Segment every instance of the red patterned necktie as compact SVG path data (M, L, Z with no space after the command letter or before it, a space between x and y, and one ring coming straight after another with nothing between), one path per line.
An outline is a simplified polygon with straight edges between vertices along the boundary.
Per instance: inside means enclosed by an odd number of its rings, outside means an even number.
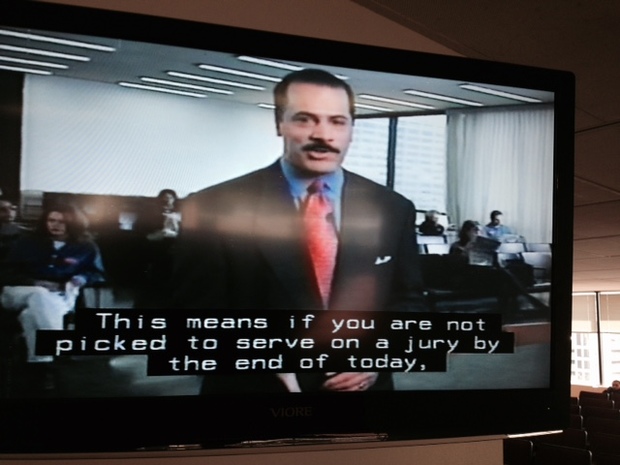
M308 246L324 307L327 308L328 304L334 270L335 266L338 240L333 220L333 208L329 200L324 194L325 184L322 180L315 180L308 188L308 195L306 199L304 213L304 222Z

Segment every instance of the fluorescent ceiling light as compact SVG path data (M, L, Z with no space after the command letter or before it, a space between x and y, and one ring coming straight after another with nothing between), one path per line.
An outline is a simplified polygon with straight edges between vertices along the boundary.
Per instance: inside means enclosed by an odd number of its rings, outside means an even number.
M266 109L272 110L275 109L275 105L274 104L264 103L260 103L256 105L261 108Z
M465 84L459 86L463 89L493 95L515 100L520 101L531 103L540 103L543 101L538 99L530 97L520 95L508 92L497 90L476 85Z
M0 29L0 35L25 39L29 40L56 44L99 51L112 52L116 51L116 49L112 47L72 40L57 38L37 34L25 33L10 30Z
M362 104L356 103L354 106L357 108L379 111L384 112L392 112L393 110L388 108L371 105Z
M300 66L278 61L242 55L237 57L241 61L257 64L290 71L298 71L304 69L304 68ZM347 76L336 74L336 78L337 77L342 80L350 79Z
M19 72L34 74L45 75L52 75L53 73L49 71L36 69L27 68L12 66L4 65L0 65L0 70L14 71Z
M408 89L410 90L404 90L403 92L410 95L414 95L437 100L444 101L466 105L471 106L480 107L484 106L482 103L443 95Z
M137 89L146 90L164 93L168 93L178 95L200 98L206 98L207 96L203 94L191 92L170 89L153 86L144 85L126 82L119 82L118 84L123 87L133 88Z
M166 85L170 86L190 89L203 91L222 94L228 95L232 95L233 91L211 88L198 85L183 83L176 81L165 80L153 78L145 77L139 78L144 82L155 84Z
M41 66L50 68L61 69L68 69L68 65L46 62L39 61L9 57L0 55L0 61L30 65L37 66Z
M261 80L273 82L280 82L282 79L275 77L256 73L252 73L234 69L230 68L216 66L204 64L200 64L198 67L205 70L213 71L228 74L245 77Z
M218 79L197 75L187 73L183 73L174 71L169 71L166 73L170 76L207 82L241 88L261 91L265 90L265 87L232 81Z
M402 100L395 99L382 97L368 94L359 94L357 98L387 103L404 106L417 108L424 109L435 109L435 107L428 105L415 103Z
M297 71L303 69L302 67L296 65L292 65L287 63L270 60L266 59L258 58L247 56L238 56L237 58L242 61L257 64L271 67L281 69L292 71Z
M4 50L23 53L66 59L70 60L86 62L91 60L90 57L83 56L79 55L73 55L56 52L49 51L45 50L21 47L12 46L10 45L0 44L0 50Z

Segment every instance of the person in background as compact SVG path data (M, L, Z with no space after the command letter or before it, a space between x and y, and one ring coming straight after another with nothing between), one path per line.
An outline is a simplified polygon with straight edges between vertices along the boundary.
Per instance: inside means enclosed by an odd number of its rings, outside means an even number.
M490 214L490 222L483 227L482 234L486 237L502 241L500 239L504 236L513 234L510 228L501 223L502 212L498 210L493 210Z
M174 190L167 188L160 191L152 204L137 220L135 230L141 239L135 251L141 272L135 282L137 290L134 306L142 308L151 307L161 307L165 298L172 265L172 251L181 227L181 212L178 205L178 195Z
M516 276L506 268L497 266L486 266L470 265L470 253L476 240L480 235L480 225L476 222L469 219L463 222L459 234L459 239L451 245L449 255L451 262L451 275L449 279L455 288L486 293L488 295L495 295L498 299L498 309L510 315L518 311L523 307L528 306L538 310L546 310L545 305L530 295L528 291Z
M10 200L0 200L0 261L4 260L13 242L14 242L18 239L22 232L22 228L15 222L17 214L17 208Z
M480 228L477 222L470 220L465 220L462 225L458 235L459 239L450 246L449 253L451 255L461 256L466 259L468 258L471 247L480 233Z
M613 380L610 387L609 387L602 392L607 393L609 394L612 393L620 393L620 380Z
M177 207L178 197L175 191L171 189L163 189L158 194L152 207L146 209L145 213L139 217L136 226L137 231L144 234L149 241L156 241L168 238L176 238L180 230L181 220L181 215L180 211Z
M40 329L63 329L64 316L74 308L80 288L87 284L103 280L103 267L97 245L92 240L87 228L88 224L85 216L74 207L67 205L55 205L45 209L39 220L35 231L28 235L24 235L14 242L9 251L0 274L0 284L3 288L0 297L1 306L7 311L18 312L18 319L23 329L28 353L28 362L34 363L52 361L52 356L40 356L35 354L36 331Z
M439 213L435 210L428 210L425 214L425 219L419 226L419 230L420 234L424 235L433 236L441 236L444 232L444 226L438 223Z

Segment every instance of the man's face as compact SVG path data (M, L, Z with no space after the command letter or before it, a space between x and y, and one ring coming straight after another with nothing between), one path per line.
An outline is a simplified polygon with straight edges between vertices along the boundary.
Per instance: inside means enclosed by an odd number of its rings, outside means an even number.
M352 138L352 128L353 122L349 110L349 101L347 93L344 89L312 84L300 83L293 83L287 89L287 103L283 111L282 118L278 125L278 133L284 140L284 158L294 166L306 174L313 176L334 172L342 163Z
M160 195L160 200L161 204L164 209L172 209L174 206L175 201L175 197L170 193L164 193L161 197Z
M17 217L17 206L12 204L10 206L9 221L14 223Z
M612 388L615 390L620 390L620 381L614 381L612 384Z
M58 240L64 240L66 237L66 225L63 213L53 211L48 214L47 219L47 228L50 235L53 239Z
M497 215L492 218L492 224L496 226L498 226L501 222L501 215Z
M7 201L0 201L0 224L3 223L9 223L9 222L13 221L13 216L11 207L12 207L11 203Z

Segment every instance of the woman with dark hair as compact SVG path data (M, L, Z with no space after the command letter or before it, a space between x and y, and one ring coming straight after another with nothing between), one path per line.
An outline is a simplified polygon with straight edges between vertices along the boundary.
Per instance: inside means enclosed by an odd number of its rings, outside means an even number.
M87 228L88 224L85 216L74 207L66 205L55 205L45 209L38 222L37 227L33 234L22 237L13 244L3 265L0 283L4 286L0 297L2 306L7 310L19 312L18 319L24 330L29 362L51 362L51 356L37 356L34 351L36 338L36 330L41 329L62 329L64 315L74 308L79 289L86 284L103 280L103 268L98 248L91 238Z
M467 258L472 245L474 243L480 232L479 224L471 220L465 220L462 225L458 235L459 239L451 245L449 253L453 255L459 255Z
M459 239L451 245L449 253L451 260L452 272L450 278L451 283L454 288L484 295L497 297L498 309L504 312L507 317L511 317L523 307L528 307L538 310L548 311L545 305L529 294L528 290L508 268L497 265L493 258L487 266L470 265L470 255L474 243L478 240L491 240L485 237L478 239L482 230L476 221L467 220L463 222L459 234Z

